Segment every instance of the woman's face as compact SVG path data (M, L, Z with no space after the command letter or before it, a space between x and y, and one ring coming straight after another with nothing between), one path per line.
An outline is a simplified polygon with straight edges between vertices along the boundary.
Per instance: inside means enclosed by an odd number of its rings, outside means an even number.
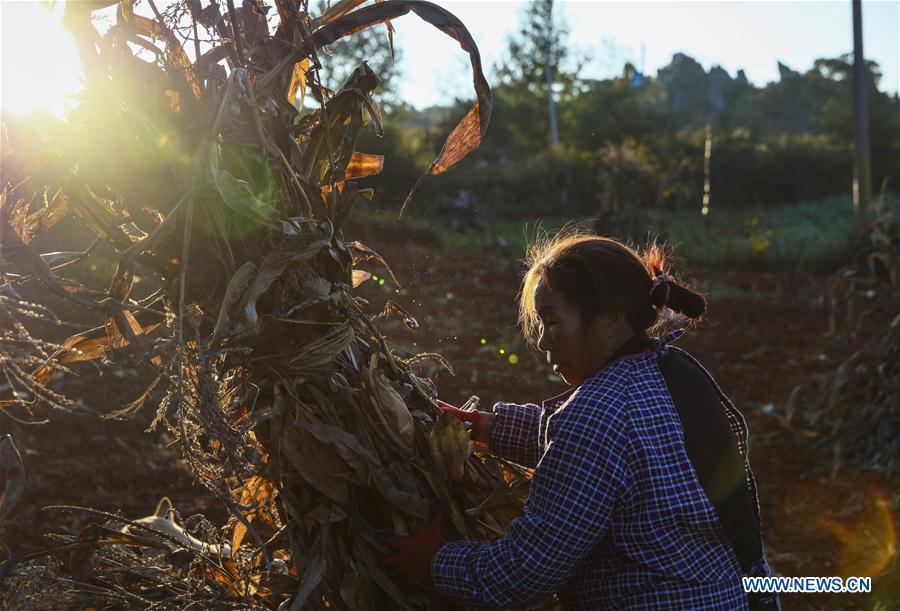
M568 301L565 297L542 280L535 286L534 297L535 308L540 320L540 335L537 347L545 353L554 371L569 385L577 386L598 372L603 365L633 333L621 313L608 315L598 315L589 324L585 326L579 308Z

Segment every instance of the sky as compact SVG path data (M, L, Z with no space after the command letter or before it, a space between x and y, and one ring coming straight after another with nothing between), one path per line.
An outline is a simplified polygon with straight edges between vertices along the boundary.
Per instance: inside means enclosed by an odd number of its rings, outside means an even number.
M626 60L640 68L643 47L644 72L653 75L679 51L699 61L707 69L718 64L734 76L742 68L750 81L759 86L778 79L778 60L797 71L807 71L819 57L835 57L852 51L852 12L850 0L712 1L627 1L565 0L558 7L570 30L569 42L588 59L581 76L601 78L619 74ZM400 96L417 107L426 107L454 97L471 97L471 80L467 57L456 43L413 15L395 20L395 44L403 50L402 63L406 74ZM479 47L489 81L506 48L509 35L516 32L523 3L516 0L436 0L453 13L468 27ZM882 71L881 89L897 93L900 63L900 0L863 0L864 56L878 62Z
M778 79L778 60L795 70L806 71L818 57L836 57L852 50L851 0L705 1L675 0L667 2L635 0L626 1L564 0L556 8L570 29L569 41L576 53L588 59L580 75L590 78L604 78L619 74L627 60L651 75L670 61L674 53L682 52L699 61L707 69L718 64L733 76L742 68L750 81L759 86ZM57 2L51 15L32 0L0 0L0 64L0 104L5 112L26 112L42 106L58 114L80 87L78 57L71 39L58 24L65 2ZM411 14L394 21L396 46L401 49L401 98L420 108L472 97L471 73L467 56L453 40ZM509 36L517 31L523 3L517 0L436 0L459 17L469 29L479 47L489 82L506 50ZM880 89L897 93L900 59L900 0L863 0L864 54L880 64L883 76ZM157 6L164 7L174 0L157 0ZM137 9L146 9L147 1L140 1Z

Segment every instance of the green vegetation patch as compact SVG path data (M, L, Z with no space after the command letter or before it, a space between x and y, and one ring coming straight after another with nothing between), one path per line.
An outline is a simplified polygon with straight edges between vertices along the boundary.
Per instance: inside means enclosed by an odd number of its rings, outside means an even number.
M800 267L823 270L833 269L846 262L852 251L853 230L857 221L850 197L830 197L825 199L772 206L753 206L740 209L714 207L705 218L698 210L674 209L655 209L648 217L645 235L656 236L675 246L678 257L692 264L760 269L786 269ZM492 251L502 256L523 257L527 245L541 232L553 233L564 227L574 224L584 228L595 229L597 219L586 216L550 216L487 224L484 228L452 231L438 214L414 215L400 219L395 210L369 210L359 212L358 223L376 226L390 234L429 235L432 243L449 250ZM887 194L882 204L876 206L876 214L891 214L895 220L900 214L900 195Z

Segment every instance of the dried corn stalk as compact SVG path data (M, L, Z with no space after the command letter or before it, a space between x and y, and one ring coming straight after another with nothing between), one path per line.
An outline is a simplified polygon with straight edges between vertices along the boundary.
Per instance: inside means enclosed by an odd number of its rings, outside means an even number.
M845 466L891 472L900 464L900 303L900 222L883 206L883 199L869 236L869 243L857 253L856 263L839 270L833 277L824 297L830 308L830 335L836 338L839 350L849 346L854 350L849 357L834 365L836 370L820 377L813 392L807 394L802 386L795 389L789 417L796 413L814 449L836 469ZM793 403L805 403L795 410Z
M69 564L4 564L0 572L34 603L182 608L237 605L288 608L420 608L437 604L428 592L410 589L383 573L381 536L421 530L437 508L445 509L461 536L487 539L502 533L527 495L528 471L487 456L470 457L471 445L458 423L441 418L420 381L392 353L353 288L367 273L354 267L379 256L363 245L345 240L341 228L352 208L373 198L352 179L379 172L382 160L353 149L364 125L381 130L380 112L372 96L379 80L364 63L336 93L320 87L318 50L337 39L412 11L458 41L471 58L477 101L452 133L425 175L442 173L478 145L487 127L492 102L476 46L464 26L448 12L428 2L389 0L368 6L346 0L313 19L302 1L276 0L279 27L271 34L262 1L179 3L150 19L134 12L130 0L118 2L115 24L102 37L92 26L91 10L105 3L69 2L66 19L77 39L87 78L85 100L75 121L44 126L42 141L3 157L4 204L0 210L4 281L39 280L57 297L104 314L105 326L76 335L16 383L45 389L52 373L68 363L105 357L126 358L153 371L154 384L110 417L128 417L161 395L153 425L167 428L180 442L184 456L200 481L226 504L232 517L224 531L199 538L216 546L185 546L151 525L74 507L94 520L78 537L61 537L58 550L70 551ZM73 214L117 254L117 268L102 299L30 246L31 239ZM310 90L325 102L317 111L300 115L293 101ZM183 25L195 41L193 62L178 40ZM203 51L198 30L214 41ZM89 252L67 253L74 261Z

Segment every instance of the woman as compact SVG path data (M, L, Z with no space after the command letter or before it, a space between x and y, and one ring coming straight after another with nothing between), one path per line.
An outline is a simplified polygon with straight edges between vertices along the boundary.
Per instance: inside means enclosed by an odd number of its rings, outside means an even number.
M511 522L507 535L490 543L442 540L439 520L418 536L388 541L400 551L387 560L413 580L431 586L463 603L516 607L534 605L556 593L565 609L708 609L781 608L774 594L751 600L743 591L741 576L771 574L762 549L756 488L747 458L747 431L742 417L703 367L687 353L669 345L681 332L654 341L646 332L657 326L664 307L698 319L707 307L704 298L684 287L667 274L664 252L652 245L642 255L612 238L569 234L531 248L520 300L520 321L526 338L535 343L572 389L540 405L497 403L491 412L466 412L442 403L442 409L471 424L473 437L488 444L493 453L535 469L523 517Z

